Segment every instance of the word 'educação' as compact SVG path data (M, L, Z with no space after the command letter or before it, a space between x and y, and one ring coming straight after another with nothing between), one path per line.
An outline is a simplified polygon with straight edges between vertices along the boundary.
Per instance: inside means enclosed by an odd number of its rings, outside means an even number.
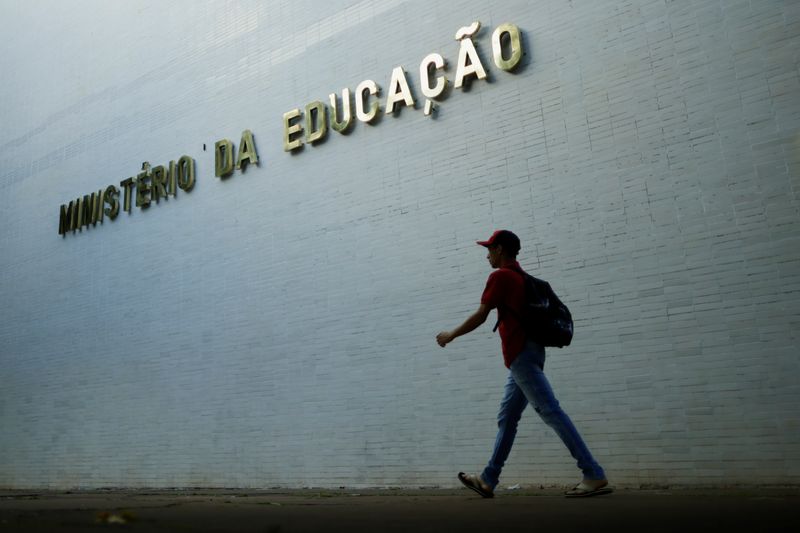
M347 132L353 123L350 88L343 88L341 95L341 106L336 92L329 95L330 107L321 101L310 102L305 108L305 119L303 128L303 114L297 107L283 115L284 131L284 150L290 152L301 148L304 143L313 144L326 138L329 123L332 129L343 134ZM460 44L454 83L454 88L461 88L465 80L474 77L480 80L486 79L487 75L471 37L480 30L480 21L457 31L455 37ZM503 71L512 71L518 66L523 54L520 32L516 25L505 23L496 28L491 38L494 64ZM449 80L443 75L435 77L435 84L431 86L431 77L438 71L446 70L446 61L439 53L431 53L422 59L419 68L421 93L426 97L424 115L430 116L434 108L433 101L441 98ZM393 69L384 106L386 116L392 114L402 106L415 108L415 101L411 93L404 69L399 65ZM380 95L380 87L372 80L364 80L355 88L355 116L360 122L371 123L380 113L380 103L369 99ZM504 55L504 48L508 48L508 53Z

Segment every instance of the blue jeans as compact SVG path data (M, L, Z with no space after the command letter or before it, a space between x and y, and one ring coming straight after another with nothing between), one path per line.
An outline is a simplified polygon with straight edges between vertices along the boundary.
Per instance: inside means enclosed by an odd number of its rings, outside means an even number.
M523 410L530 403L545 423L554 429L575 459L585 478L594 480L606 478L604 472L600 465L595 461L577 430L568 416L561 408L543 371L545 352L543 347L532 341L528 341L519 356L513 361L498 415L498 431L492 455L482 474L483 480L493 488L498 484L501 471L511 450Z

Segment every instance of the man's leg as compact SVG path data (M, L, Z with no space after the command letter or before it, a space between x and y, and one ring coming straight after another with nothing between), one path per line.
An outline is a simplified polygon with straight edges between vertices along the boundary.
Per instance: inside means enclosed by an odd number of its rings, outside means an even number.
M562 410L543 371L534 354L525 350L511 365L512 376L518 386L543 420L557 433L575 459L585 478L589 480L605 480L605 474L601 466L595 461L583 440L567 414Z
M510 375L504 390L504 395L497 418L498 430L493 452L488 464L484 470L481 476L485 483L489 485L493 490L499 482L499 476L512 447L521 415L528 402L523 392L517 385L512 375Z

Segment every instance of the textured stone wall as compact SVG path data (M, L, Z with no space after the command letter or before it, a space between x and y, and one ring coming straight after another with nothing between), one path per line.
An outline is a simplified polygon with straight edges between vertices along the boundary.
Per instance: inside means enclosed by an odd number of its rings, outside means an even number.
M480 470L490 454L506 370L490 323L441 350L433 340L438 331L456 326L476 308L490 268L475 241L504 226L522 237L521 264L550 282L576 317L574 345L548 353L547 372L562 403L615 484L797 483L800 478L799 384L800 169L800 10L794 1L437 2L356 0L348 2L161 2L3 5L0 108L0 487L272 487L455 486L457 470ZM394 113L290 154L283 151L283 114L372 78L380 87L383 108L392 70L403 66L416 104ZM140 173L143 161L162 166L186 154L195 160L195 188L64 236L58 234L59 206ZM500 484L567 484L580 475L556 436L529 409ZM244 129L252 130L260 162L221 180L214 175L214 142L227 137L237 146ZM453 89L459 46L454 32L478 19L484 25L474 41L488 77ZM450 87L432 117L424 116L418 64L432 51L445 57ZM503 72L492 62L491 31L505 21L520 27L526 54L515 73Z

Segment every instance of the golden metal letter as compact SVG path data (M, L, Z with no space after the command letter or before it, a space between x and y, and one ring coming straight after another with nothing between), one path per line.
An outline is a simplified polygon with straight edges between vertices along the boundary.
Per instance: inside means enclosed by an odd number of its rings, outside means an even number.
M166 188L167 184L167 171L162 164L152 168L152 199L159 203L159 199L162 197L166 198L167 196Z
M379 94L380 90L379 86L372 80L365 80L358 85L355 92L356 104L356 115L358 119L363 122L368 123L375 119L379 111L379 103L375 100L370 106L368 112L365 112L366 100L364 95L365 91L370 95L375 96Z
M474 44L470 38L465 38L460 41L460 47L454 87L461 88L466 77L473 75L482 80L486 78L486 73L475 48Z
M319 101L315 101L307 105L305 109L306 137L306 142L312 144L321 140L327 135L327 116L325 104Z
M103 191L102 189L95 193L92 194L93 212L93 225L95 225L98 221L102 223L103 221Z
M240 169L244 171L246 164L250 163L253 164L258 164L258 158L253 138L252 132L249 130L243 130L239 148L239 154L236 165L236 169Z
M492 46L494 63L501 69L507 71L512 71L517 67L522 57L522 49L520 32L517 26L509 23L505 23L497 27L492 35ZM503 38L507 34L511 51L511 55L507 60L503 58L502 42Z
M74 204L71 209L70 227L73 233L80 228L80 217L82 213L80 211L80 205L81 199L77 198Z
M399 66L393 69L385 107L385 114L388 115L393 113L395 109L395 104L402 101L407 106L414 107L415 103L410 90L403 68Z
M469 26L462 27L458 29L455 35L455 40L459 41L466 37L471 37L477 34L481 27L481 21L475 21Z
M177 162L177 181L180 188L186 192L190 191L193 187L195 183L195 163L193 159L187 155L183 155Z
M142 164L143 172L137 175L136 182L136 207L145 208L149 207L151 201L150 194L151 186L149 181L151 177L150 165L147 161Z
M302 126L298 123L292 124L292 121L301 117L301 112L297 108L288 112L283 115L284 129L284 150L288 152L300 148L303 143L299 135L298 135L296 139L292 139L292 136L302 132Z
M215 173L216 177L224 178L228 176L232 173L234 168L233 157L233 145L231 141L227 139L223 139L215 142Z
M425 57L420 64L420 76L422 93L427 98L436 99L444 92L448 79L444 76L440 76L436 78L436 85L433 87L430 86L430 80L431 70L435 71L437 70L444 69L446 64L444 59L439 53L432 53Z
M350 98L350 91L348 87L342 90L342 119L340 122L337 117L338 113L337 96L334 92L329 95L331 107L330 120L332 129L340 133L346 133L351 124L352 116Z
M106 189L104 195L104 202L110 205L105 211L105 213L109 218L110 220L114 220L117 216L119 212L119 192L117 188L113 185L109 185Z
M75 222L75 227L82 232L82 229L84 217L84 207L82 199L80 197L76 200L77 204L77 218Z
M84 195L83 200L83 218L81 222L82 226L88 226L93 224L94 209L93 200L94 193L88 195Z
M134 178L130 177L120 182L120 186L123 188L124 194L124 205L123 209L130 214L131 210L131 190L133 186Z
M74 204L71 200L68 204L63 204L60 206L59 225L59 235L65 236L66 232L70 231L72 228L72 221L74 218L73 212L74 208Z
M168 174L168 194L170 194L174 197L176 197L177 191L177 173L176 164L174 160L169 161Z

